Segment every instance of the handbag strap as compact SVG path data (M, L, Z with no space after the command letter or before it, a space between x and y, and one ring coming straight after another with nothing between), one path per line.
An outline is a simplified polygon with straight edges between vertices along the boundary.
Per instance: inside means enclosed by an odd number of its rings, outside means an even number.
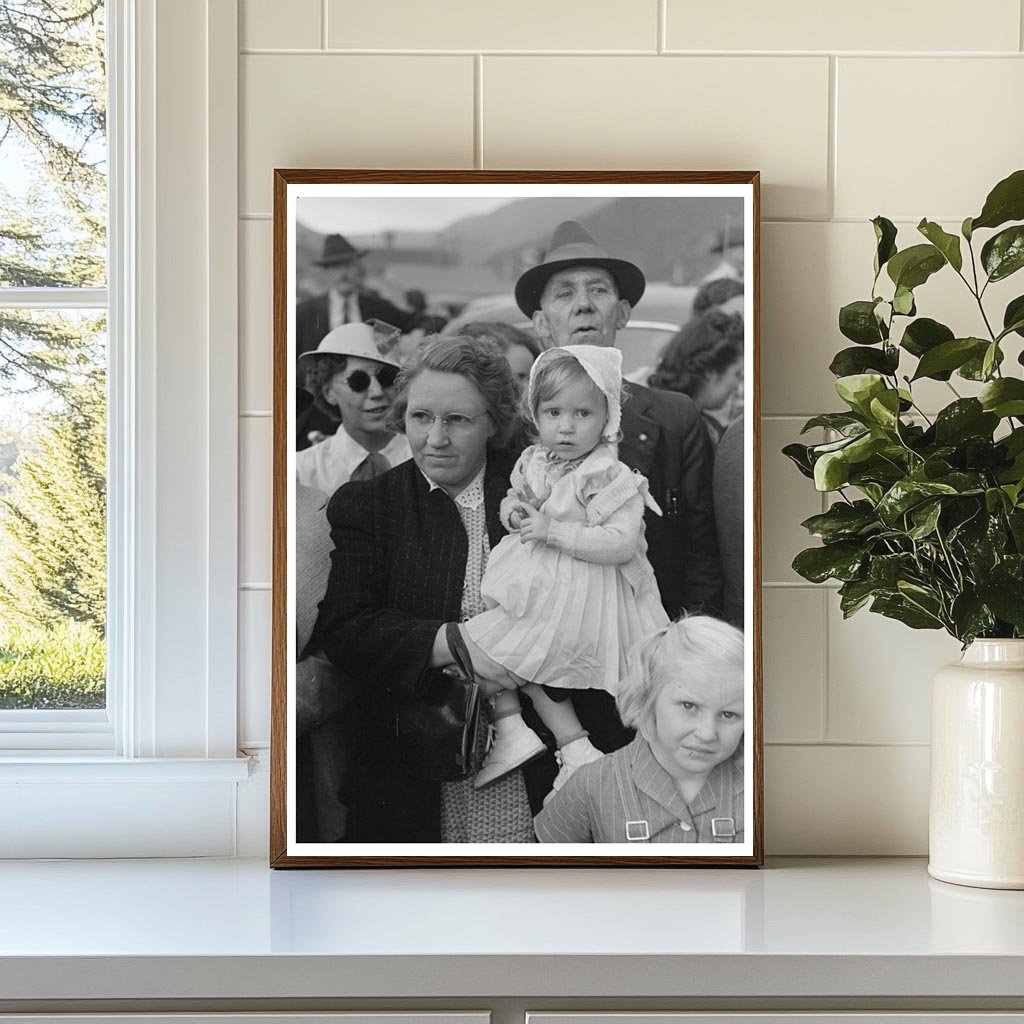
M446 626L446 638L447 644L456 664L465 678L471 682L476 682L473 664L458 623L449 621Z

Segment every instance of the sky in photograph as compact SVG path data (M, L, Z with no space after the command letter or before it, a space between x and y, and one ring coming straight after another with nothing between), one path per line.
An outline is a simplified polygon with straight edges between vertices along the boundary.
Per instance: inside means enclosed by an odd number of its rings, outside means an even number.
M418 231L441 231L464 217L487 214L516 200L504 197L470 197L432 198L428 203L417 197L399 198L369 198L365 197L298 199L296 218L306 226L320 233L341 232L345 234L361 235L389 230Z

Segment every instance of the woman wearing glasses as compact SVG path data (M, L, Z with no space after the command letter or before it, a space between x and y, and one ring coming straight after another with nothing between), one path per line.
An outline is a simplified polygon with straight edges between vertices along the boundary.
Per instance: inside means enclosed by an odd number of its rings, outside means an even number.
M391 422L407 437L413 460L371 481L341 487L327 509L335 548L327 592L320 611L317 636L331 662L356 681L356 701L349 716L352 729L352 781L346 842L534 842L522 769L514 771L487 790L474 790L472 778L441 784L410 776L396 762L393 737L397 709L416 696L427 668L441 668L456 661L447 641L448 627L484 610L479 588L487 556L505 532L499 520L499 503L507 492L514 454L504 449L517 423L517 390L502 351L486 340L454 336L429 340L400 375ZM517 684L501 667L484 656L472 666L485 693L491 695Z
M341 420L340 428L332 435L296 453L297 482L330 495L342 484L354 480L369 479L411 458L406 437L390 428L388 421L400 364L390 353L381 350L372 325L363 322L341 325L326 335L315 350L299 356L300 369L305 368L307 388L319 409Z

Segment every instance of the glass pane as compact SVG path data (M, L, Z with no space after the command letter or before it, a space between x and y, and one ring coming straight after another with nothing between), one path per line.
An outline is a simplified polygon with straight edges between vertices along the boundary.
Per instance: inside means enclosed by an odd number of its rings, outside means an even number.
M99 286L106 282L107 158L104 5L100 0L0 0L0 165L0 287Z
M92 708L105 706L106 560L106 352L105 317L93 311L61 312L0 309L0 708Z

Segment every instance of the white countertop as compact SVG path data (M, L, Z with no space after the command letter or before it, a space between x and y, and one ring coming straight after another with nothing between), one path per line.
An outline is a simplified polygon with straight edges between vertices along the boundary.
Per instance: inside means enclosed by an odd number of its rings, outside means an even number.
M228 998L530 997L535 996L759 997L768 995L1024 998L1024 893L970 889L933 881L918 859L781 859L763 869L552 869L271 871L259 860L206 860L73 862L8 862L0 864L0 1000L115 999Z

